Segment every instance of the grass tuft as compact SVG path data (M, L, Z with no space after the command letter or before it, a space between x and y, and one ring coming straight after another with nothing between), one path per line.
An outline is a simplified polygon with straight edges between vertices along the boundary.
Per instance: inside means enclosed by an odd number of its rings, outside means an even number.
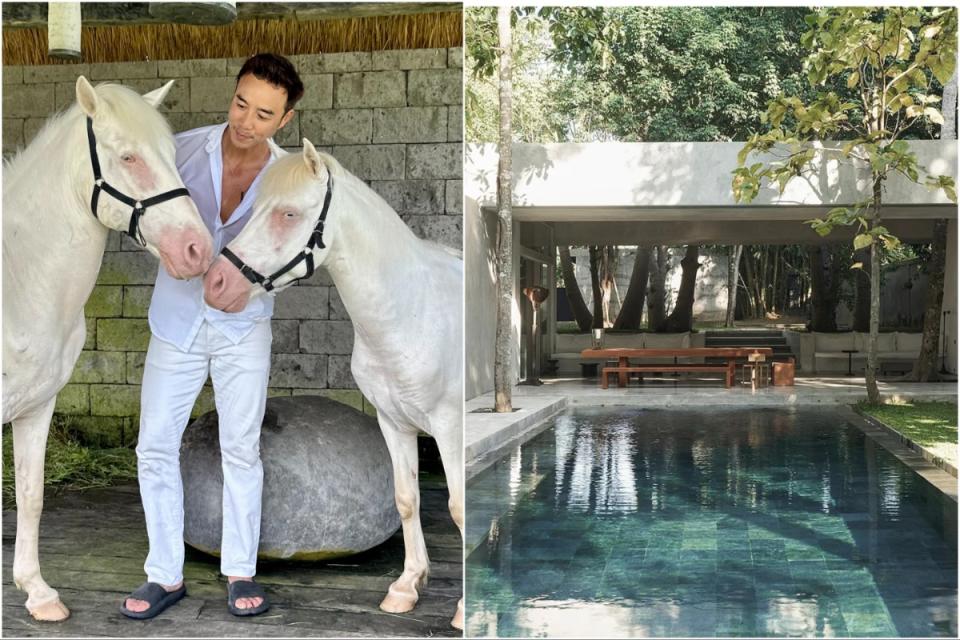
M124 481L135 480L137 476L136 452L130 448L115 448L101 449L84 446L64 428L53 425L49 434L45 462L45 487L59 490L74 489L85 489L107 486ZM5 428L2 437L2 501L4 510L15 507L15 491L12 432L12 428Z
M858 405L861 410L894 429L903 435L957 467L958 421L958 408L956 404L947 402L924 402L872 405L865 402Z

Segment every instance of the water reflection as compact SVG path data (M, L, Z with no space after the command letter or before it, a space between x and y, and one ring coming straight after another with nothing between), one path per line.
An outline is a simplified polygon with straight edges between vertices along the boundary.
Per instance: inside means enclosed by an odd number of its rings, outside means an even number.
M956 507L882 449L825 413L780 411L657 412L619 409L615 411L577 410L559 418L557 424L469 483L467 509L487 509L503 494L495 531L467 560L468 635L636 636L765 635L781 636L894 635L956 636Z

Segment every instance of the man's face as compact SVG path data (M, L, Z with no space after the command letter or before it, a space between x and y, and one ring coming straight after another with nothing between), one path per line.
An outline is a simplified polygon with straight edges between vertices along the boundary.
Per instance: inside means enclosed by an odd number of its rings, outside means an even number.
M284 113L287 96L286 90L248 73L239 79L228 115L228 126L231 143L242 149L249 149L261 144L271 137L292 118L293 110Z

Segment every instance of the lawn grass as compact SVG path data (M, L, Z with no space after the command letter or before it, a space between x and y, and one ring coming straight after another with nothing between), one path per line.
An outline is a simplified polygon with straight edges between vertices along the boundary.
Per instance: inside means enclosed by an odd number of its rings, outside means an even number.
M956 467L958 459L957 450L958 430L957 405L949 402L918 402L914 403L874 405L864 403L859 406L862 411L896 430L904 436L917 443Z
M82 445L64 429L53 426L49 434L45 462L45 486L60 489L83 489L106 486L124 481L135 480L137 476L136 452L131 448L93 448ZM15 504L15 494L12 429L5 426L2 437L2 501L4 509L13 508Z

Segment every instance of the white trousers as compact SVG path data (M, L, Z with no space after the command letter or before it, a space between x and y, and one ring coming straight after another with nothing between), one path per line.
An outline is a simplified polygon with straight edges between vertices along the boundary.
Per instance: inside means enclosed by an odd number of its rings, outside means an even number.
M183 534L183 491L179 459L181 440L197 397L209 374L212 379L216 406L219 416L219 434L223 474L221 562L221 572L228 576L255 576L257 550L259 545L263 475L259 452L260 428L265 409L272 337L270 321L263 321L238 344L234 345L214 327L205 321L188 353L152 335L145 362L142 383L140 429L137 449L139 482L149 541L149 552L144 567L149 581L167 585L178 584L183 578L184 549Z

